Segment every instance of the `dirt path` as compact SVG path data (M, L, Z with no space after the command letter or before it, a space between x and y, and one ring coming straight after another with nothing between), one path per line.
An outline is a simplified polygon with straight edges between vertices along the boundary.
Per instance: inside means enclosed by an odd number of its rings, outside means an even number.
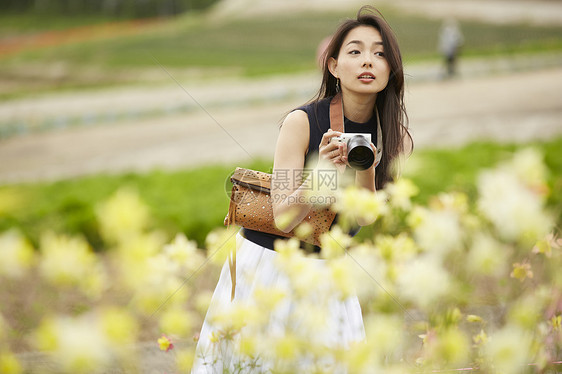
M475 20L499 24L516 23L528 23L538 25L562 25L562 2L545 0L397 0L378 0L375 5L382 8L393 7L402 12L421 14L427 17L439 19L450 17L465 20ZM223 0L216 9L215 13L217 17L252 17L260 14L301 11L323 11L331 9L350 10L350 16L363 5L369 3L363 0L306 0L286 0L282 1L272 0Z
M265 80L220 82L197 86L172 86L156 90L112 91L76 95L71 99L66 96L46 98L21 104L22 113L28 113L30 108L44 114L56 107L79 113L82 106L93 107L110 108L112 104L121 109L171 105L176 101L191 104L190 111L164 112L153 116L135 117L11 138L0 141L0 183L56 179L101 172L143 171L155 168L176 168L193 167L208 163L233 162L243 163L252 158L272 158L278 130L278 123L284 113L301 104L312 95L318 78L315 74L298 76L269 78ZM502 142L520 142L562 135L562 100L560 96L560 83L562 79L562 67L548 69L443 81L410 82L407 89L407 102L411 128L417 148L458 146L477 139L491 139ZM217 98L216 91L237 100L221 103ZM16 107L18 103L11 103L10 108L0 106L0 117ZM194 97L202 107L195 105Z

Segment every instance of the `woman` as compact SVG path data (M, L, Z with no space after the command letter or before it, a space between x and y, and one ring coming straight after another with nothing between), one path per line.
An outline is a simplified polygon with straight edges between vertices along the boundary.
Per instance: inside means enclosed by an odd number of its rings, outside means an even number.
M317 98L310 103L291 112L282 123L275 153L271 195L276 224L282 230L288 232L298 225L313 207L307 198L307 188L311 186L301 179L301 171L312 162L321 173L327 163L342 172L354 174L356 186L373 191L383 188L386 183L392 180L391 165L400 154L410 152L412 147L411 138L404 123L406 116L403 99L404 81L401 57L396 38L385 20L369 7L362 7L356 19L345 21L335 33L326 51L323 69L323 79ZM292 267L280 269L279 254L274 251L274 242L279 237L243 228L240 234L236 253L237 269L236 295L231 304L231 285L228 266L224 267L201 332L193 373L241 371L255 369L256 365L266 371L271 368L267 361L242 362L235 348L223 346L217 341L224 332L212 323L213 317L233 305L257 302L256 290L271 287L286 291L290 289L290 281L284 272L290 272ZM321 301L315 315L322 321L319 336L310 336L311 342L317 340L330 347L346 347L365 338L361 310L356 296ZM354 170L349 167L346 143L330 141L341 133L330 130L329 108L331 102L339 100L343 103L344 127L346 133L370 133L373 140L382 134L382 144L370 144L374 152L382 147L382 159L363 170ZM303 326L300 320L293 321L302 299L296 300L287 297L267 314L266 329L270 337L285 333L293 326ZM308 259L305 266L322 271L326 266L324 260ZM373 223L358 219L357 224L366 225ZM300 330L292 328L290 334L298 334ZM315 282L309 282L306 287L316 287ZM329 280L323 279L317 283L328 284ZM283 175L283 183L274 183L280 179ZM302 362L303 367L310 363Z

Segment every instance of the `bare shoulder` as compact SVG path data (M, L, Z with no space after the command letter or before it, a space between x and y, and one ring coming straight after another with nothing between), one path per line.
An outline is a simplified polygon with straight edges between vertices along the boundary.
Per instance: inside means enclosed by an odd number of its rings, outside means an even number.
M277 143L274 160L274 168L278 167L289 168L303 168L304 157L308 149L308 145L310 136L309 123L307 114L301 110L295 110L287 115L281 127Z
M287 115L281 127L281 130L289 131L304 132L304 131L308 133L309 129L309 125L308 116L303 110L294 110Z
M300 145L304 144L308 145L310 133L309 126L308 116L304 111L300 110L295 110L288 114L283 123L280 130L279 138L279 142L283 142L289 140L293 143L299 144Z

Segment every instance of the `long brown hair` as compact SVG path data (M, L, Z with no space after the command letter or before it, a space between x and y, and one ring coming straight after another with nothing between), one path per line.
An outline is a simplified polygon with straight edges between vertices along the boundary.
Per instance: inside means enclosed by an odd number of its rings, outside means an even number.
M379 111L381 122L383 145L383 155L380 163L377 167L375 183L377 189L382 189L387 182L394 180L394 173L390 170L395 159L402 153L409 150L404 149L405 136L411 142L411 137L407 129L408 119L404 103L404 76L402 59L397 40L391 28L378 10L370 6L363 6L359 11L356 19L348 19L341 24L333 36L322 58L323 64L323 79L315 101L334 96L337 92L336 87L336 79L329 70L328 63L330 57L337 59L341 48L344 41L350 31L360 26L370 26L378 30L382 38L384 53L391 70L388 83L385 89L378 93L375 105Z

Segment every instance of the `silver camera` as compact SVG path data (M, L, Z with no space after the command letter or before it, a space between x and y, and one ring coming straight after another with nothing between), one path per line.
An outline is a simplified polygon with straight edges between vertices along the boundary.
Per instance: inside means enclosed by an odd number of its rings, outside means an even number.
M371 133L342 133L342 136L333 137L330 141L340 143L344 142L347 144L348 160L349 165L356 170L364 170L369 168L374 163L375 155L370 145L371 139Z

